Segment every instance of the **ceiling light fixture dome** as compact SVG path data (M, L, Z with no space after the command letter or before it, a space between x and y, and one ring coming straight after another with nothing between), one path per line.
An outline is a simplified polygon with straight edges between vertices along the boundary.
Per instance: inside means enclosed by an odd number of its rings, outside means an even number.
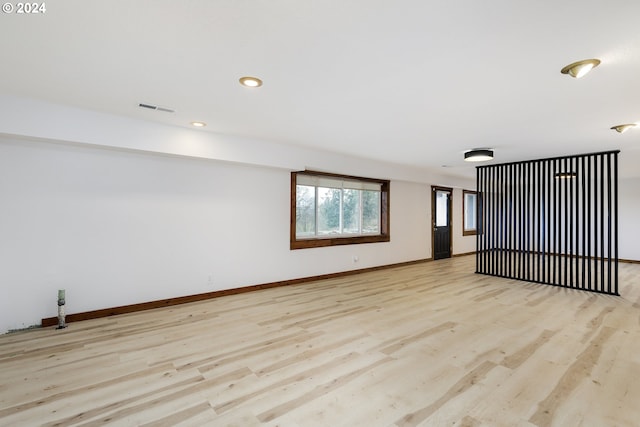
M602 62L597 59L587 59L570 64L561 69L561 74L568 74L575 78L581 78Z
M575 178L577 177L577 173L572 171L570 172L559 172L555 174L555 178L560 179L570 179Z
M620 124L622 125L617 125L610 128L611 129L616 131L619 133L623 133L632 128L636 126L636 124Z
M464 153L464 160L471 162L476 162L492 160L494 155L493 150L489 149L473 149Z
M244 76L246 77L241 77L239 80L240 84L246 87L259 87L263 84L262 80L256 77Z
M192 123L191 121L191 125L195 127L205 127L206 125L206 123L197 121L193 121Z

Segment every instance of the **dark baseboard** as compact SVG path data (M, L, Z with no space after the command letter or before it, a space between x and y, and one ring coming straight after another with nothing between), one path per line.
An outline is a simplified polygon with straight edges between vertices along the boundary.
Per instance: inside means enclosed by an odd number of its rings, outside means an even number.
M453 254L452 257L458 257L470 255L475 255L476 253L476 251L471 251L473 252L469 252L457 254Z
M239 294L277 287L294 285L319 280L343 277L373 271L417 264L424 263L433 259L425 259L347 271L268 283L191 295L140 303L96 310L65 315L65 323L73 322L117 315L165 307L194 302L231 295ZM54 326L58 324L58 317L50 317L41 319L41 326L44 327Z

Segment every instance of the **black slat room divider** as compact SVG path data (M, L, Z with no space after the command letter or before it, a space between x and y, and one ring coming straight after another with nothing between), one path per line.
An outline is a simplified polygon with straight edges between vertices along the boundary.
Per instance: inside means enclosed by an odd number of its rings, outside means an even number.
M602 293L618 295L618 151L605 152L477 167L478 219L476 273L516 279Z

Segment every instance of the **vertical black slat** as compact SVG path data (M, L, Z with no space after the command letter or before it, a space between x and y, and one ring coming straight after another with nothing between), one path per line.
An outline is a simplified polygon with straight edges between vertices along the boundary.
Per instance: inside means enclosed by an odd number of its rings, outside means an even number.
M585 158L583 155L580 160L581 166L580 180L581 186L581 207L582 205L581 216L582 219L581 224L582 226L581 229L582 242L581 259L582 268L581 273L581 289L585 289L586 281L586 274L585 270L586 266L586 212L587 208L586 203L586 191L585 187L586 183Z
M612 174L611 153L606 153L607 173L607 293L611 294L612 292L612 253L612 181Z
M503 256L504 264L504 273L506 277L510 277L509 267L510 257L509 232L510 225L509 222L509 207L510 201L509 194L510 184L509 177L510 165L503 165L503 205L504 217L503 238L504 252Z
M499 240L500 230L500 217L499 194L500 171L500 167L494 167L495 176L494 174L493 190L494 212L494 253L493 251L494 275L499 276L499 266L500 244Z
M489 234L487 241L487 266L489 274L493 274L493 234L495 229L495 225L493 222L493 174L494 168L490 167L488 171L489 175L487 183L487 190L488 207L487 211L489 226L487 230Z
M485 274L489 274L488 263L488 254L487 254L489 243L489 233L490 229L489 220L489 205L488 182L488 176L489 172L487 168L483 166L482 174L483 172L483 198L484 196L483 205L483 250L483 271Z
M485 219L486 223L485 234L485 272L489 275L491 270L490 266L491 258L491 235L493 226L491 223L491 211L492 213L491 204L491 169L487 168L485 171L485 186L486 190L485 195L486 200L485 207Z
M542 255L542 281L547 283L547 271L549 263L547 261L548 252L547 248L548 242L547 236L549 232L549 218L547 214L549 207L549 195L547 182L550 182L547 178L549 162L545 161L542 164L541 178L542 180L542 250L541 257Z
M483 248L483 271L486 275L488 272L488 256L487 252L489 244L488 239L490 227L489 224L488 211L489 213L488 201L489 197L488 190L488 169L483 167L483 198L484 196L483 205Z
M593 188L594 192L593 201L594 206L593 213L593 218L594 232L593 236L594 256L593 260L594 262L594 291L600 291L600 286L598 270L598 240L600 236L598 228L598 198L599 194L598 189L598 160L597 156L593 156Z
M561 280L562 274L562 258L560 257L562 250L561 242L562 230L562 226L561 222L562 216L561 183L559 178L555 178L556 204L556 225L557 229L556 238L556 256L555 254L556 262L555 282L558 286L562 284ZM558 171L558 173L561 172L561 162L559 159L556 166Z
M563 218L564 220L562 224L564 233L563 234L564 238L562 242L562 251L564 266L563 278L562 282L562 286L567 286L567 279L568 275L567 268L567 257L568 253L567 246L569 234L567 230L568 213L569 203L567 199L568 192L567 187L568 178L566 178L561 180L562 184L562 191L564 198L562 203L562 207L564 214ZM567 158L565 157L562 161L562 171L566 173L567 171Z
M476 184L478 195L478 209L476 213L478 218L476 240L476 271L480 273L484 272L482 267L483 259L483 249L484 227L484 222L483 218L484 212L484 191L483 193L484 183L483 174L484 170L481 166L476 168L477 180Z
M600 197L600 234L599 238L601 247L600 248L600 261L601 287L601 291L605 293L605 217L605 209L604 205L605 195L604 193L605 189L604 185L605 181L604 159L604 155L599 155L600 163Z
M579 289L584 289L584 266L582 262L583 260L584 224L584 206L583 187L582 180L584 176L584 172L583 157L576 157L576 168L577 172L575 189L576 193L576 236L576 282L578 283Z
M614 187L614 207L615 211L614 218L614 284L614 292L617 296L619 293L618 286L619 272L618 267L619 259L618 248L619 250L618 243L619 232L618 227L618 192L618 154L616 151L614 154L614 177L613 181Z
M562 192L564 183L562 179L556 179L558 184L557 188L558 192L557 196L558 204L557 213L558 211L558 216L557 220L558 224L557 253L558 269L557 284L561 286L563 283L563 279L562 281L564 271L563 266L563 238L562 240L564 230L563 225L563 197L562 199L563 191ZM562 160L558 160L558 171L562 172L563 169Z
M544 230L543 225L544 213L543 215L544 203L544 199L542 175L544 162L540 161L537 165L537 194L538 192L537 201L538 199L537 216L538 217L536 239L538 261L537 266L537 281L542 282L544 281L542 277L543 267L543 232Z
M542 160L539 165L538 175L539 185L539 196L540 200L539 215L540 222L539 223L539 277L539 281L545 283L545 269L546 265L545 260L546 255L545 246L545 236L546 218L545 214L546 204L546 193L545 191L546 187L544 177L545 179L545 172L546 162Z
M489 193L488 189L489 171L485 166L483 169L483 198L484 196L483 205L483 271L485 274L489 274L488 254L489 242L489 232L490 228L489 219Z
M481 272L482 252L482 184L482 169L476 166L476 273Z
M574 277L575 281L574 288L581 288L580 273L580 200L580 191L579 178L581 174L579 157L573 157L574 169L576 173L574 180L574 234L574 257L575 261L574 265L575 275Z
M508 179L509 165L501 165L502 172L501 193L502 219L503 223L501 232L502 250L501 258L502 262L502 275L509 278L509 273L508 269L509 263L508 264L509 256L508 233L509 220L508 215Z
M477 225L478 228L476 236L477 247L476 250L476 268L477 272L484 272L482 266L483 258L484 220L483 216L484 214L484 177L483 179L484 168L480 167L477 167L477 177L478 205L479 209L477 211L478 220Z
M516 246L517 238L516 240L517 230L517 207L516 203L517 191L517 187L519 182L516 171L516 165L512 163L510 172L511 176L511 216L510 220L511 224L511 234L510 239L511 259L510 257L511 270L510 277L516 277L516 265L517 257Z
M526 245L527 267L527 280L531 280L531 238L533 217L532 213L531 199L533 187L533 181L531 175L531 162L527 162L527 190L526 194L527 200L527 207L525 211L526 217L526 240L525 238Z
M486 190L485 195L485 221L486 225L485 230L485 261L485 273L489 275L491 271L490 266L491 235L492 230L491 217L491 192L490 188L491 178L491 169L486 167L485 171L485 186Z
M570 216L571 226L571 268L570 277L571 287L575 289L578 288L578 246L576 243L578 236L577 225L578 227L578 200L577 196L578 192L577 184L578 180L578 167L576 163L576 156L569 157L569 162L571 165L571 171L574 175L571 179L570 195L571 212Z
M505 276L510 277L510 268L511 250L509 242L510 232L510 220L509 216L510 212L510 173L511 165L504 165L504 180L503 184L505 223L503 233L504 233L503 237L505 250L504 255L504 268Z
M489 229L490 234L489 239L489 246L488 257L489 255L488 264L489 274L495 274L494 267L493 257L494 249L494 238L495 228L494 217L495 213L494 198L494 190L493 186L495 181L495 168L491 167L489 170L490 177L488 182L489 188L489 193L488 197L490 202L489 221L490 226Z
M489 170L485 167L483 170L483 187L484 185L483 194L484 199L483 202L483 223L484 221L483 230L483 271L485 274L489 274L488 254L489 244L489 232L490 228L489 219L489 192L488 188L489 174Z
M550 247L550 274L549 283L555 283L556 261L555 251L556 251L557 227L556 217L558 208L556 198L556 191L557 179L555 179L556 169L556 163L553 159L550 166L551 168L551 174L549 175L550 183L550 200L553 204L553 208L550 212L549 219L551 225L553 226L549 241Z
M499 247L498 240L498 233L499 221L498 217L499 213L498 209L497 186L499 178L498 176L499 172L499 167L495 166L491 168L493 173L492 182L492 250L492 274L498 276L498 261L497 252Z
M562 264L561 251L562 253L561 247L562 223L561 225L562 213L561 186L562 182L558 175L554 175L555 204L556 202L555 211L555 222L556 226L555 241L555 252L554 257L556 261L556 269L554 273L555 277L555 284L561 285ZM556 174L560 174L562 171L562 165L561 160L556 160Z
M493 167L492 195L493 205L493 242L492 249L493 247L492 256L492 274L497 275L498 273L498 259L497 255L498 245L498 235L499 231L498 226L498 199L497 195L498 189L498 167Z
M581 249L580 251L581 233L580 221L581 219L580 211L581 207L580 186L580 177L582 174L580 162L580 158L576 156L573 160L575 165L574 169L576 173L574 180L574 249L575 267L574 265L575 273L575 288L582 289L582 283L580 273Z
M527 162L528 176L527 184L528 190L528 205L527 212L528 216L527 223L527 245L528 273L527 280L534 280L535 256L534 236L536 215L535 214L535 202L534 197L535 185L534 162Z
M523 165L523 182L524 186L523 191L524 200L523 213L523 250L524 272L524 279L529 281L529 236L528 236L530 221L530 213L529 200L530 182L529 169L530 163L528 162Z
M482 173L483 169L480 167L476 167L476 183L477 199L476 222L476 273L482 272L482 238L483 234L482 213L483 210L482 205L483 194L482 190L483 186Z
M512 271L513 248L511 242L513 227L512 215L513 213L512 201L513 181L513 164L509 164L507 171L507 179L508 183L506 189L506 193L508 201L507 208L508 209L507 216L507 236L506 240L507 250L507 276L512 277Z
M529 162L528 166L529 168L529 205L529 244L528 249L529 265L530 269L529 274L529 280L534 281L536 276L536 255L535 234L537 217L536 208L536 177L535 170L536 162Z
M615 209L615 213L613 217L613 253L615 265L614 272L614 291L617 296L619 294L618 289L618 154L616 151L613 156L613 205Z
M529 257L527 239L527 231L529 228L529 176L528 171L529 167L529 163L523 163L522 166L522 278L525 280L529 280L529 273L528 269L529 265Z
M480 247L479 243L481 235L479 225L480 214L478 209L480 204L479 202L480 198L480 168L476 167L476 227L476 243L475 266L476 264L475 270L477 274L479 271L479 254L480 252L479 247ZM464 192L463 194L463 206L464 204ZM463 210L463 222L464 220L464 212Z
M524 191L523 186L524 181L523 174L523 164L519 163L517 167L518 171L518 242L517 247L518 261L517 278L523 279L523 210L524 210L523 203L523 195Z
M574 179L574 257L575 261L574 265L575 275L575 288L581 288L580 271L580 247L581 237L580 218L581 220L580 211L580 204L581 200L580 195L580 178L581 174L580 161L579 157L574 157L573 160L575 167L576 175Z
M500 200L502 200L502 229L500 232L500 243L502 246L502 276L509 277L507 270L507 258L509 255L507 249L507 228L509 225L507 214L508 207L507 192L507 186L508 166L504 165L501 167L502 171L502 179L500 187Z
M534 193L535 187L534 162L527 162L528 176L527 184L528 188L528 210L527 208L528 218L527 248L528 270L528 275L527 280L533 280L534 276L533 270L535 267L535 250L534 243L535 217L535 208Z
M511 177L510 182L511 180L511 218L510 216L511 228L510 242L511 256L510 260L511 270L510 277L516 277L517 257L516 247L517 241L516 237L517 233L517 186L519 182L517 175L517 166L513 164L510 171Z
M542 217L541 212L541 207L543 204L543 199L541 189L541 168L542 162L536 162L536 176L535 180L536 184L536 197L534 198L536 201L536 231L535 235L536 237L535 241L536 255L537 262L535 272L536 270L535 280L539 282L541 281L541 272L542 268L541 257L542 252L541 247L541 221Z
M523 243L523 251L524 273L524 280L530 280L529 268L530 266L529 239L530 220L531 216L530 209L530 162L523 163Z
M574 210L573 187L576 178L569 177L566 179L568 190L568 202L567 206L568 216L568 247L569 269L569 275L568 286L572 288L575 287L574 283L573 266L574 262L573 253L574 248L573 245L574 232L573 234L574 222ZM568 170L570 173L574 173L573 162L573 158L568 158Z
M514 212L513 219L514 227L512 239L513 243L512 247L514 264L512 277L519 278L520 266L520 229L521 219L520 221L521 208L520 204L522 179L520 173L520 165L515 163L514 168L513 194L514 198Z
M552 230L553 221L552 214L553 211L552 206L553 198L552 189L553 177L552 166L553 166L551 161L546 161L546 172L545 176L547 180L547 213L546 217L547 223L547 269L545 279L547 283L551 283L551 269L552 245L551 240L553 235Z
M502 245L502 232L504 225L504 211L502 205L502 185L504 166L498 166L496 173L498 177L496 184L496 197L498 220L498 226L496 230L497 232L496 238L498 249L496 264L497 276L504 276L504 272L502 270L502 252L504 248Z
M511 239L510 243L511 255L511 278L517 278L518 258L518 217L519 213L518 206L518 193L519 195L518 187L520 183L518 172L518 165L514 163L511 169L512 178L511 183L512 209L511 224Z
M586 236L587 242L586 247L588 252L585 254L587 261L587 272L588 280L587 278L588 289L592 291L594 290L592 276L592 261L591 263L592 255L592 210L593 212L592 203L593 205L592 196L593 191L592 176L592 155L587 158L587 170L586 172L587 176L586 183L587 198L586 202L587 206L587 231Z

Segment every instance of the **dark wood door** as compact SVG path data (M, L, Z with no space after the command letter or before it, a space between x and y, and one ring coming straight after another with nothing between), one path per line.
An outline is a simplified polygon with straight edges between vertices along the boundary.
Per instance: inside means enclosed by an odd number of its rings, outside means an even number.
M443 188L433 187L432 209L433 219L433 256L434 260L452 257L451 256L451 198L452 190Z

